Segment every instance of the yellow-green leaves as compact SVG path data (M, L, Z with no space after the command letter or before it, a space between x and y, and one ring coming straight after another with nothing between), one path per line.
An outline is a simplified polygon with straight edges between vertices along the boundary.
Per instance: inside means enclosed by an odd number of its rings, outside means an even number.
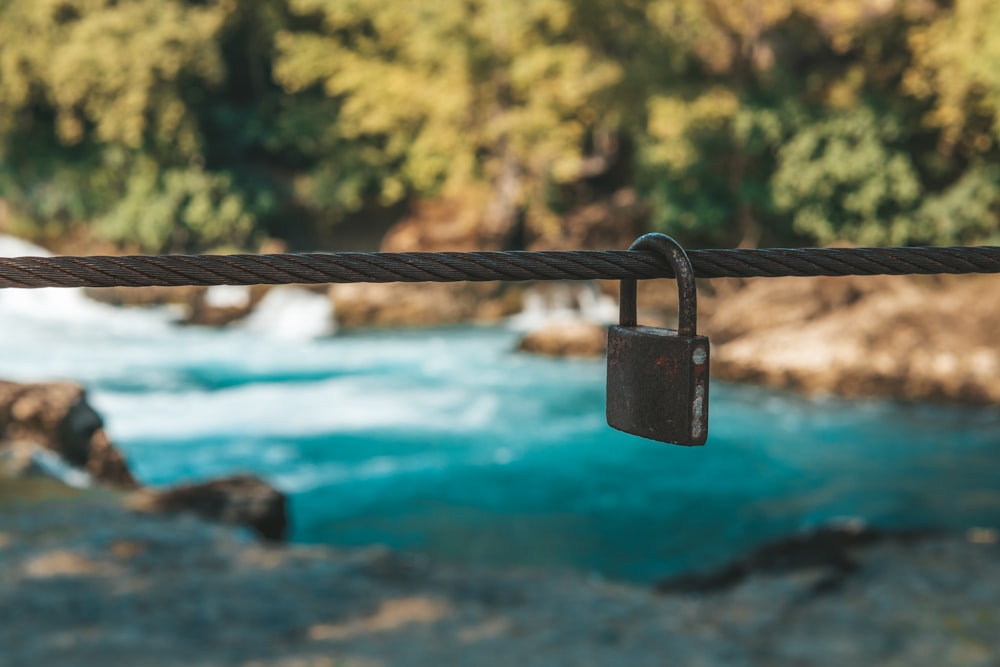
M150 133L161 142L175 142L181 151L192 155L197 149L197 129L179 89L186 77L195 85L209 86L219 82L224 74L216 40L228 10L225 2L208 3L204 6L190 6L175 0L132 0L124 3L104 0L39 0L31 2L10 2L0 10L0 84L0 106L9 115L36 101L51 105L57 116L56 129L61 140L70 144L82 141L90 126L99 142L119 142L131 148L139 148Z
M456 191L480 182L493 183L512 159L522 177L517 197L525 206L545 207L541 199L545 181L567 182L579 178L585 137L604 112L597 98L620 79L620 68L613 62L599 57L570 31L574 8L569 0L449 0L402 3L386 0L321 1L294 0L291 7L297 14L322 16L319 31L288 31L279 35L275 77L288 92L296 94L317 88L338 105L336 117L330 118L330 130L364 163L379 171L374 175L380 201L390 203L413 191L428 196Z
M503 244L503 238L557 236L566 212L626 189L653 204L653 223L697 243L817 242L906 243L972 240L997 235L1000 118L1000 3L983 0L494 0L0 0L0 194L14 217L46 225L92 224L121 243L176 250L245 243L263 230L309 240L331 238L338 222L441 198L467 206L462 218L480 222L483 243Z
M926 118L928 123L943 130L943 146L947 151L963 138L966 150L982 153L992 149L994 139L1000 137L1000 39L1000 4L990 0L957 0L952 11L940 13L930 25L915 27L910 34L909 44L915 60L905 79L905 88L916 96L932 99L934 106ZM977 126L977 119L987 121L987 127Z
M44 187L58 194L50 199L76 203L58 208L64 225L99 220L97 227L115 240L149 250L194 249L222 243L239 244L248 238L254 221L228 176L204 171L203 128L192 100L211 96L227 75L219 43L226 21L236 8L235 0L220 0L192 3L176 0L10 0L0 3L0 154L10 160L3 195L29 215L43 215L52 207L34 193ZM29 167L52 163L62 166L36 170Z
M99 229L109 238L127 245L135 245L154 252L196 248L209 249L245 247L254 230L254 220L241 195L233 191L231 179L224 175L207 173L200 169L162 169L149 159L142 159L130 166L123 197L98 222Z
M740 107L740 101L733 92L721 87L716 87L708 90L689 101L678 97L658 95L650 98L648 127L649 139L648 154L651 165L660 165L676 171L687 168L700 159L697 146L694 142L699 133L724 131L725 125L735 117Z

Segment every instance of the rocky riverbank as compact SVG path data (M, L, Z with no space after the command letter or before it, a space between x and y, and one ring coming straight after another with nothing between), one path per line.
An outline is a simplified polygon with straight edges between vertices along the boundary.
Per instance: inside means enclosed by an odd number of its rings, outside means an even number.
M766 384L805 392L985 404L1000 403L1000 312L995 299L1000 282L996 276L932 277L875 277L769 279L747 281L715 297L705 327L713 342L713 370L719 379Z
M712 346L712 374L715 379L789 389L803 393L992 405L1000 403L1000 309L994 306L1000 279L994 276L933 277L867 276L703 281L699 290L699 331L709 336ZM526 336L522 350L554 355L599 356L605 351L599 339L602 324L580 320L567 327L547 326ZM672 284L659 281L640 282L640 322L671 327L677 316Z
M285 495L255 476L239 475L163 489L142 488L130 470L125 458L106 435L100 415L89 405L84 388L71 382L21 383L0 380L0 476L16 480L52 481L79 488L100 487L125 494L125 502L133 510L151 513L189 513L211 520L249 527L265 540L281 541L285 537L288 521Z
M746 560L741 576L709 590L662 585L660 591L574 573L501 571L455 567L375 549L349 551L300 546L266 547L241 530L204 523L190 516L150 516L127 512L116 495L101 491L74 491L38 480L0 481L0 664L102 666L108 664L273 667L411 665L728 665L828 665L987 666L1000 662L1000 554L992 532L911 541L891 539L839 543L852 567L840 567L843 558L786 560L783 567L749 567L774 562L767 554Z

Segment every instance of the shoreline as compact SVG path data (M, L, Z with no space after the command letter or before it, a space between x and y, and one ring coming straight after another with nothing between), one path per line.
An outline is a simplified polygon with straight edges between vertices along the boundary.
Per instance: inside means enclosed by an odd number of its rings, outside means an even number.
M713 350L714 369L718 378L793 390L807 395L828 394L849 398L879 398L949 404L1000 405L1000 354L995 333L1000 330L1000 312L989 308L997 283L992 276L934 277L874 276L868 277L770 279L749 280L711 299L706 331L718 344Z
M1000 405L1000 351L996 344L996 332L1000 330L1000 312L982 306L991 302L997 286L994 276L863 276L790 278L722 279L700 282L699 333L709 336L712 347L712 379L792 391L807 396L831 395L844 398L877 399L977 406ZM441 294L451 291L468 301L467 289L444 284L423 293L418 286L405 286L409 310L397 311L393 285L350 285L350 300L342 302L343 286L334 286L329 293L338 317L344 310L343 330L420 329L472 324L496 325L517 311L512 294L521 300L521 311L511 322L531 314L538 320L525 331L519 350L554 357L597 358L604 356L608 313L617 314L617 283L601 283L600 291L594 286L538 285L495 296L479 293L478 311L470 306L459 314ZM640 281L639 285L640 323L671 327L676 319L676 294L670 281ZM546 303L552 312L529 311L527 304ZM358 302L367 304L360 313Z

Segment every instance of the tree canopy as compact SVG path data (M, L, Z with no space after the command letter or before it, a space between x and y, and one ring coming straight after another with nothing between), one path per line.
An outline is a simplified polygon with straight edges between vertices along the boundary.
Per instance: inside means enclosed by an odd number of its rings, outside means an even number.
M475 210L483 244L504 247L557 233L568 211L629 188L650 206L652 225L694 244L821 243L906 244L996 241L1000 206L1000 44L1000 4L977 0L421 0L0 0L0 192L11 226L43 238L81 226L128 249L182 251L251 247L267 237L330 239L344 220L393 211L399 216L420 200L456 199Z

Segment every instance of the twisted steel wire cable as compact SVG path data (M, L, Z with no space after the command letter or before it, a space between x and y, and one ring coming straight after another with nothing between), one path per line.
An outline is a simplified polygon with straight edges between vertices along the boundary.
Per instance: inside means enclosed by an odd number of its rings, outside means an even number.
M612 279L673 277L670 268L655 253L611 250L607 251L344 253L124 256L73 256L0 258L0 288L289 284L368 282L430 282ZM992 273L1000 273L1000 246L973 246L969 247L751 249L688 250L697 278Z

